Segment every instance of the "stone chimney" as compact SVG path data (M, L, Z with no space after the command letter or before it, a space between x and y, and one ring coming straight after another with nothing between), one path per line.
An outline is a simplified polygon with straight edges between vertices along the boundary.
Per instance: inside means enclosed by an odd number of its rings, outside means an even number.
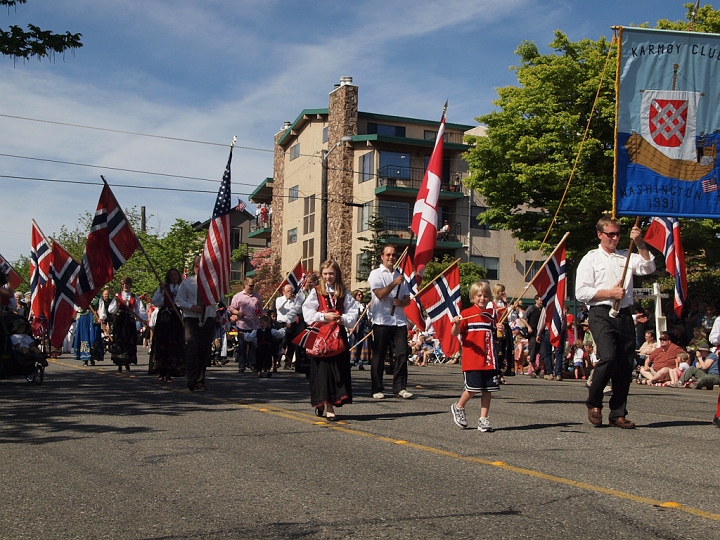
M332 152L328 159L328 214L327 235L328 247L327 251L329 259L337 260L343 274L343 279L346 284L351 283L353 224L353 209L343 205L344 201L353 199L354 179L354 149L352 143L346 142ZM358 109L358 87L352 84L352 77L340 77L340 84L329 94L328 135L328 149L332 148L344 136L357 135Z
M282 218L285 199L284 179L285 161L285 154L283 148L277 143L290 127L291 122L285 122L283 129L274 136L273 178L273 186L272 191L273 195L272 204L273 214L275 217L271 232L271 246L274 258L281 258L283 234L283 222Z

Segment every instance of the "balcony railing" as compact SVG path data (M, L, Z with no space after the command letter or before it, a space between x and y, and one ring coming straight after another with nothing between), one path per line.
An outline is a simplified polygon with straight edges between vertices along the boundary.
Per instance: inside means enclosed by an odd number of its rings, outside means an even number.
M409 237L409 230L411 223L410 218L388 217L383 217L383 224L386 231L395 236L402 238ZM449 223L451 229L447 234L441 231L442 225L438 225L438 241L457 242L461 242L462 230L460 222Z
M388 166L380 167L378 171L377 187L389 186L416 189L420 188L425 172L425 170L420 168ZM450 170L449 179L441 181L441 191L457 192L461 191L460 174Z
M260 216L253 219L249 221L249 232L251 233L258 230L265 229L272 229L272 215L268 215L263 221Z

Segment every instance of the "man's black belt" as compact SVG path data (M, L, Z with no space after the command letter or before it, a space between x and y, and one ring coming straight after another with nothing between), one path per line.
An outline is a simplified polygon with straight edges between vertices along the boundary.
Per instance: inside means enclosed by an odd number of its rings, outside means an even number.
M590 306L590 309L602 309L606 311L609 311L612 307L607 305L604 304L600 305ZM619 313L625 315L632 315L632 313L629 307L624 307L619 310Z

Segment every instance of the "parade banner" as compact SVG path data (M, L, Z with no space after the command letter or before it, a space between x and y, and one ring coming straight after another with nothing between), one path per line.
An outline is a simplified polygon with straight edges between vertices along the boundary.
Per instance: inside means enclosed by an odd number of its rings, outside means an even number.
M717 158L717 148L720 136L720 36L716 34L655 30L643 28L620 28L618 108L616 150L616 214L631 215L716 218L720 213L720 193L717 186L720 167Z

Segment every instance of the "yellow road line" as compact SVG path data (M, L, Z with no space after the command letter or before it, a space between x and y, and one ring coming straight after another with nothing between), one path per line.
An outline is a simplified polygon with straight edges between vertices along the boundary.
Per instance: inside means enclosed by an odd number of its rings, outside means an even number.
M236 402L221 398L199 394L204 398L221 403L233 405L240 408L302 422L308 424L321 426L332 430L396 445L400 445L424 452L476 464L494 467L535 478L569 486L647 505L677 510L710 520L720 521L720 514L709 512L682 504L674 501L662 501L632 494L617 490L552 475L533 470L515 466L501 461L495 461L467 456L454 452L362 431L354 428L318 420L316 416L271 405ZM50 360L56 363L78 369L85 366L77 366L54 360ZM183 392L180 388L170 388L164 385L164 389ZM94 372L108 373L104 370L100 371L96 369Z

